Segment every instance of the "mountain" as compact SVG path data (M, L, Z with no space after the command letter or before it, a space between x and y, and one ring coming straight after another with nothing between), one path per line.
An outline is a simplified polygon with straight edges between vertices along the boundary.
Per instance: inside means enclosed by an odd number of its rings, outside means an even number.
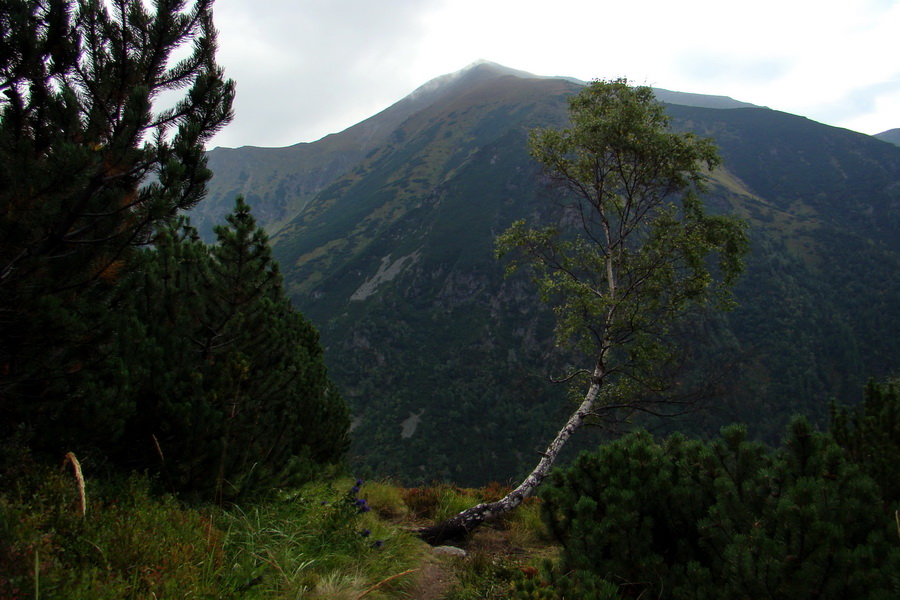
M896 128L888 130L873 136L884 141L900 146L900 128Z
M549 381L576 358L554 347L551 316L525 277L503 278L503 266L493 259L493 239L516 218L558 219L557 206L525 149L529 129L565 125L567 100L582 84L565 78L538 78L484 61L426 84L393 106L354 127L312 143L277 149L215 149L208 155L214 173L209 196L191 218L207 230L242 192L269 230L293 302L319 327L331 372L354 410L354 451L368 470L412 482L445 479L469 484L511 479L530 467L569 409L566 390ZM725 163L714 175L707 203L710 211L736 212L748 218L753 248L746 274L736 291L741 306L731 314L712 317L690 333L687 353L697 373L727 364L722 396L708 410L666 426L707 434L734 420L747 422L755 436L774 441L791 413L802 412L821 421L831 397L851 402L868 376L883 377L897 369L900 292L896 275L900 270L900 149L867 136L735 100L659 91L676 128L715 138Z
M205 238L213 240L212 227L231 211L235 195L243 195L257 211L256 219L270 230L277 230L283 222L303 211L305 204L328 184L352 169L371 151L385 144L401 123L415 113L439 99L454 95L476 82L510 76L525 79L543 79L574 83L575 89L586 83L569 77L540 77L481 59L459 71L436 78L421 86L396 104L357 125L313 143L301 143L285 148L242 147L238 149L219 147L209 153L210 166L217 178L209 188L209 198L193 211L192 219ZM665 103L716 108L733 108L754 106L723 96L712 96L655 89L658 98Z
M738 101L726 96L708 95L671 91L660 88L653 88L656 98L661 102L667 104L673 104L706 108L724 109L739 108L761 108L757 106L749 103Z
M438 99L452 97L475 82L507 76L533 78L530 74L485 61L479 61L457 72L436 78L421 86L406 97L378 114L350 128L312 143L301 143L283 148L242 147L238 149L219 147L209 152L209 165L215 174L207 199L192 212L192 220L207 240L212 238L212 227L232 210L235 195L243 195L255 209L258 221L270 230L277 230L283 222L302 212L309 201L330 183L352 170L373 151L386 145L403 122Z

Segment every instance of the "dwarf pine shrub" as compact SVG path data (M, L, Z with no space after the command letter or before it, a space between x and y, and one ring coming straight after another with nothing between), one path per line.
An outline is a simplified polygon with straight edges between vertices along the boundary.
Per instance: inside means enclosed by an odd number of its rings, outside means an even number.
M678 434L658 443L647 432L638 432L579 457L571 467L554 472L542 494L544 516L552 533L563 546L560 559L548 567L543 582L525 581L518 584L517 598L605 598L636 597L708 599L731 598L813 599L894 598L900 593L900 545L892 513L884 510L879 487L852 462L829 436L814 431L804 419L794 420L782 446L776 450L748 440L743 427L725 427L720 438L709 442L689 440Z

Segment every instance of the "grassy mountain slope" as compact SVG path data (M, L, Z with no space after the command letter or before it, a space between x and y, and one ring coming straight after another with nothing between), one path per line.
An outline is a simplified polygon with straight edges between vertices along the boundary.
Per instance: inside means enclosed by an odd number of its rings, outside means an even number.
M412 481L446 479L472 484L515 477L528 467L568 410L566 391L547 382L572 359L553 347L550 316L524 278L505 279L492 254L493 238L516 218L558 219L558 208L524 149L529 129L563 125L567 98L579 85L568 80L527 78L487 62L428 84L407 99L355 127L315 143L278 150L242 149L212 153L213 198L227 198L245 172L243 190L274 234L274 249L296 305L320 328L332 372L354 409L355 452L374 471ZM758 436L776 438L793 411L821 416L831 395L850 402L866 376L882 376L895 369L900 344L888 333L900 329L897 224L900 195L900 149L868 137L763 108L743 107L724 109L670 104L675 127L716 138L725 166L715 173L708 204L712 211L736 211L749 219L754 252L737 293L742 306L731 315L714 317L696 334L690 360L700 368L710 361L729 364L727 386L714 408L676 426L708 432L735 419L747 421ZM220 175L224 158L235 161Z
M523 197L536 197L534 167L522 152L528 130L544 120L545 104L537 101L549 97L558 115L574 85L560 80L535 81L506 76L450 94L400 125L391 142L321 193L302 216L280 230L275 239L276 251L299 306L321 327L334 372L347 374L345 392L356 408L355 436L369 463L380 472L415 473L420 479L463 478L473 459L484 480L505 478L520 468L524 458L515 450L474 457L472 451L487 435L499 446L513 449L518 439L538 440L549 433L545 416L552 408L552 395L537 366L547 353L547 316L537 308L522 281L504 282L501 265L492 260L493 237L518 215ZM530 315L514 324L503 315L524 310ZM524 301L523 310L511 308Z
M829 335L833 341L826 347L808 349L824 369L824 362L832 362L831 393L841 393L843 363L857 354L861 369L880 376L897 368L896 348L883 333L900 327L900 301L896 278L900 248L900 155L895 148L856 132L825 126L810 120L785 113L747 109L716 111L672 106L669 111L684 126L690 125L717 140L728 172L744 184L756 199L744 198L732 206L750 219L758 248L751 260L750 280L760 263L790 263L794 273L784 279L809 290L788 293L778 306L806 298L805 312L790 329L805 332L795 343ZM746 307L735 315L739 317L758 304L751 290L744 289ZM770 287L764 279L756 284L759 294ZM817 322L800 326L802 319L819 318ZM753 335L748 323L744 337ZM856 351L847 348L858 343Z
M427 107L437 99L453 94L463 78L465 86L473 81L520 73L492 63L483 63L456 74L445 75L427 83L402 100L367 120L339 133L327 136L314 143L301 143L285 148L215 148L209 154L209 166L215 174L215 180L209 187L209 197L192 212L192 219L206 237L210 236L212 227L230 210L236 195L243 195L255 209L259 223L271 231L277 230L283 222L304 211L306 204L317 194L338 178L349 172L372 153L389 143L398 126L412 115Z

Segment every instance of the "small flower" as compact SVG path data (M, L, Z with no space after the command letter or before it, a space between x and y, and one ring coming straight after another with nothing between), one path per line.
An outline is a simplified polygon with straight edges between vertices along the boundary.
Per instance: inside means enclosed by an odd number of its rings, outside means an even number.
M371 533L372 532L368 529L364 529L358 533L363 537L368 537Z
M383 540L376 540L376 541L372 543L372 547L378 549L380 549L383 545L384 544Z
M327 505L329 503L325 500L322 500L320 504L323 506Z
M362 479L357 479L355 485L358 487L362 487L364 482L363 481Z
M354 495L358 493L360 489L359 486L355 486L351 488L350 493L352 495Z
M365 512L369 512L370 508L367 503L366 499L362 498L357 498L354 503L357 507L359 512L363 513Z

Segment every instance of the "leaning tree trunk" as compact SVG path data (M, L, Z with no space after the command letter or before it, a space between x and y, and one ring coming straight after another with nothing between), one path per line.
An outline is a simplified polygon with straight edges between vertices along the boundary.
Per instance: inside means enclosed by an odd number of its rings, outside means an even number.
M432 545L439 545L450 539L464 537L481 524L508 513L519 505L535 491L547 476L560 451L571 436L584 422L586 418L592 411L600 389L599 367L595 372L593 380L584 400L550 444L536 467L525 479L522 483L503 498L495 502L479 504L435 525L419 529L415 532L420 538Z

